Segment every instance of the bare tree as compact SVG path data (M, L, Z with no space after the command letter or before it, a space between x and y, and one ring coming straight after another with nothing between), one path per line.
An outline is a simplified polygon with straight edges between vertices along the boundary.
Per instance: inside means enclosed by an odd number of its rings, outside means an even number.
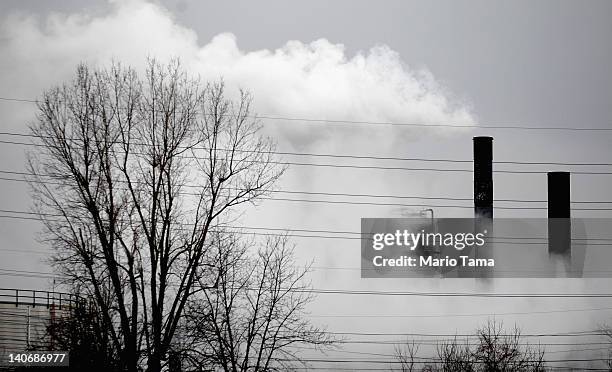
M487 371L531 372L544 371L544 352L539 348L523 343L521 336L520 329L516 326L509 331L504 330L502 322L488 321L486 325L477 330L479 344L473 352L474 361L479 364L479 369Z
M226 237L220 237L218 261L219 283L215 288L204 289L192 301L188 312L189 336L193 342L190 346L190 361L201 370L255 371L288 370L293 365L300 363L299 352L294 346L324 347L332 344L332 339L322 330L310 324L305 318L305 306L313 297L304 278L308 268L299 269L294 261L292 251L285 236L267 238L263 247L259 248L251 242L242 242L231 235Z
M415 360L417 353L418 355L419 346L414 340L406 342L404 345L395 345L395 357L399 362L400 368L399 366L400 371L405 372L411 372L416 371L415 366L416 365Z
M421 371L427 371L459 372L463 371L510 372L536 372L545 371L544 350L524 343L521 337L520 330L516 327L509 331L504 330L502 322L488 321L486 325L477 330L477 343L473 346L468 339L463 343L456 338L438 345L436 349L436 357L430 359L431 363L425 364ZM413 342L396 348L396 357L402 367L402 371L413 371L418 348Z
M70 350L70 371L96 370L103 366L105 371L113 372L123 370L119 364L119 359L105 329L104 322L95 302L80 300L76 300L66 306L65 313L51 318L46 326L49 347L55 350ZM48 350L48 346L43 349Z
M462 372L460 371L470 372L477 371L478 369L473 360L469 342L466 341L463 345L456 337L452 340L443 342L436 347L437 358L439 362L433 364L429 366L431 371L456 372Z
M609 344L607 356L605 358L605 363L606 367L605 367L608 371L612 371L612 329L609 325L605 324L600 325L600 330L605 338L608 340Z
M229 221L244 203L255 201L269 192L284 170L273 158L275 144L258 133L260 128L251 115L251 95L242 92L237 102L226 99L223 83L203 84L187 75L178 62L165 65L150 60L145 74L141 77L135 70L116 64L109 69L94 69L80 65L73 81L46 91L40 101L37 119L30 127L40 146L29 157L30 182L36 209L45 225L45 237L55 250L54 265L67 278L65 285L80 287L80 292L93 300L99 309L106 332L123 370L136 371L145 362L149 371L160 371L167 360L169 351L189 298L203 280L210 286L215 285L215 277L204 279L210 272L211 233Z

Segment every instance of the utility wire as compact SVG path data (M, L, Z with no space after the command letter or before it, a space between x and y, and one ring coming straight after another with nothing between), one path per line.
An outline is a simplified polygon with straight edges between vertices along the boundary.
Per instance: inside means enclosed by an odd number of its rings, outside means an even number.
M366 290L327 289L303 289L293 288L288 290L292 292L301 293L324 294L351 295L394 296L403 296L407 297L411 296L424 297L458 297L481 298L563 298L567 299L572 298L612 298L612 293L498 293L454 292L429 292L407 291L388 291ZM40 272L38 274L34 271L22 271L25 275L48 275L49 273ZM19 270L5 269L0 269L12 273L20 273Z
M254 119L300 122L306 124L342 124L363 125L386 126L411 127L440 127L457 128L480 129L520 130L566 131L599 131L603 132L612 131L612 128L600 127L542 127L523 125L489 125L483 126L455 124L447 124L435 123L431 124L419 123L391 122L383 121L367 121L345 120L334 119L312 118L305 118L278 116L263 114L261 115L250 115L246 117ZM17 98L11 97L0 97L0 100L10 102L39 103L40 101L32 99Z
M297 199L273 197L259 197L260 200L312 203L355 205L390 206L397 207L407 207L411 208L415 207L430 208L448 208L473 209L473 206L466 205L416 204L371 202L363 201L326 200L308 199ZM0 177L1 181L26 182L51 185L69 185L68 183L62 182L45 181L32 179L28 180L21 178L16 178ZM522 206L494 206L494 209L505 210L547 210L547 207ZM34 176L34 173L0 170L0 174L5 174L29 176ZM601 208L583 207L581 208L572 208L572 210L593 211L611 211L612 208ZM610 201L574 201L573 204L610 204ZM428 200L455 200L452 198L444 198L440 197L434 198L422 197L414 197L406 197L408 198ZM308 192L292 191L279 191L271 190L270 193L303 193L308 195ZM332 193L311 193L314 194L322 194L328 196L344 196L340 193L336 194ZM201 188L201 186L187 184L182 186L189 188ZM501 199L505 202L513 202L518 203L519 199ZM200 196L195 193L180 192L178 194ZM52 177L47 175L39 175L45 177ZM404 198L399 196L396 198Z
M455 313L451 314L421 314L401 315L371 314L353 315L343 314L333 315L309 314L309 318L392 318L416 318L420 319L425 318L444 318L467 317L493 317L513 315L546 315L560 313L586 312L607 311L611 311L612 307L605 307L603 308L593 308L571 309L561 309L537 311L513 312L491 313L465 313L459 314ZM5 314L19 316L28 316L21 314L0 311L0 315ZM20 290L26 293L29 290ZM27 295L22 296L27 299ZM14 294L9 295L14 297ZM7 295L3 297L10 297Z
M545 353L546 355L550 354L565 353L581 352L598 351L606 351L610 349L607 347L599 347L597 348L577 348L557 350L546 350ZM335 349L331 352L338 353L350 354L357 355L378 356L394 358L398 356L393 354L367 352L350 350L340 349ZM292 348L297 349L313 351L317 352L319 350L313 347L291 346Z
M292 194L309 195L341 197L368 198L404 199L436 200L453 201L467 201L472 202L474 198L464 197L440 197L418 196L408 196L385 194L342 193L332 192L320 192L308 191L288 190L284 189L282 190L270 190L269 193ZM521 199L494 199L494 202L525 203L546 203L548 200L537 200L531 199L527 200ZM612 201L591 201L572 201L572 203L583 204L612 204ZM11 178L0 177L0 180L23 182L31 182L22 178L17 179ZM0 170L0 173L6 173L15 174L15 172L9 171L4 171ZM25 172L19 172L21 174L34 176L34 174ZM48 184L52 184L63 185L63 183L56 183L48 182ZM183 193L189 195L196 195L193 193Z
M327 363L357 363L380 364L403 364L406 362L396 359L389 359L385 360L377 359L334 359L328 358L324 359L320 358L298 358L304 362ZM585 359L575 358L567 358L563 359L545 359L541 360L543 363L558 363L581 362L606 362L610 359L604 358L589 358ZM442 360L430 357L423 357L413 356L415 364L422 363L438 363ZM490 361L480 360L470 360L470 363L481 364L486 364L491 363ZM295 361L294 359L284 358L276 358L273 360L282 361ZM534 359L535 360L522 360L525 362L539 362L540 360Z
M612 307L606 307L602 308L594 308L572 309L562 309L539 311L512 312L492 313L476 313L454 314L416 314L404 315L370 314L353 315L343 314L321 315L310 315L310 317L317 318L395 318L442 318L465 317L491 317L513 315L529 315L546 314L563 313L580 312L603 311L612 311Z
M235 229L258 230L272 231L291 232L322 233L355 235L369 237L372 233L368 233L356 231L320 229L286 228L266 227L240 226L222 225L223 228ZM518 240L522 241L521 244L529 244L529 242L525 242L525 240L542 240L547 242L548 238L544 236L532 237L521 236L519 237L507 236L490 236L489 239L499 239ZM37 216L64 217L63 215L59 214L43 213L4 209L0 209L0 213L6 213L21 214ZM573 241L595 241L612 242L612 238L572 238ZM192 226L192 223L177 223L180 225Z
M306 229L266 227L240 226L221 225L217 228L224 229L229 229L233 232L240 232L240 230L248 230L279 231L281 236L287 233L299 232L302 233L315 233L344 234L359 235L359 237L347 237L329 236L333 238L362 239L361 238L367 239L372 234L353 231L326 230L320 229ZM511 242L514 244L537 244L547 244L547 237L521 237L491 236L489 242L494 243L509 243L504 240L517 240L520 242ZM0 209L0 213L7 213L25 215L29 217L2 215L0 217L9 218L14 217L18 219L31 219L41 221L40 216L51 217L64 217L63 215L57 214ZM572 238L572 241L583 242L591 241L602 242L612 242L612 238ZM180 226L193 226L193 223L180 223L175 223ZM544 240L541 242L528 242L524 240ZM591 243L597 245L612 245L610 244L603 244ZM64 221L62 220L47 220L50 221ZM318 235L311 237L319 237Z
M245 160L246 162L263 163L279 165L307 166L316 167L355 169L384 170L422 171L452 172L461 173L473 173L472 169L435 168L427 167L411 167L359 165L345 164L330 164L278 161ZM542 171L538 170L525 171L513 170L493 170L494 173L509 174L520 174L524 175L529 174L547 174L546 170ZM598 171L572 171L573 174L588 175L612 175L612 172ZM9 144L13 144L31 146L37 146L48 147L47 145L10 141L4 141L0 140L0 143ZM194 159L205 159L194 155L179 155L183 158ZM598 164L601 165L608 165L606 164Z
M450 159L411 157L385 156L342 154L310 153L305 152L264 151L263 153L294 156L317 157L342 158L349 159L360 159L388 161L403 161L426 162L451 163L465 163L472 164L474 160L462 159ZM531 161L496 161L492 164L530 165L547 165L570 166L612 166L612 163L590 162L553 162ZM41 138L40 136L32 134L3 131L0 135L33 138ZM23 142L0 140L0 143L19 145L42 147L47 147L47 145L28 142ZM234 150L237 152L252 152L247 150ZM194 147L194 149L201 149L206 150L206 148L200 147ZM220 151L229 151L226 149L217 149Z
M256 227L246 227L220 226L216 228L235 234L254 236L279 237L312 238L317 239L328 239L351 240L371 239L370 237L346 236L331 235L297 234L288 229ZM522 246L529 245L539 245L544 246L549 244L546 242L537 242L511 241L516 238L509 237L502 238L510 241L490 239L488 243L499 245L518 245ZM0 218L19 220L28 220L42 222L41 217L4 215L0 215ZM578 245L601 246L611 246L612 243L606 243L610 239L601 239L597 238L595 243L577 243ZM188 227L194 225L187 223L181 223L175 228L178 230L185 230L192 231ZM245 230L255 230L278 231L280 232L261 232L243 231ZM44 221L53 222L63 222L63 220L55 219L47 219ZM589 241L589 239L572 239L573 241L584 242ZM595 272L608 272L612 270L596 270ZM342 268L345 270L353 270L353 268ZM316 230L312 230L300 229L307 232ZM523 271L527 273L532 271ZM24 212L27 213L34 213L32 212ZM511 272L517 272L516 270Z

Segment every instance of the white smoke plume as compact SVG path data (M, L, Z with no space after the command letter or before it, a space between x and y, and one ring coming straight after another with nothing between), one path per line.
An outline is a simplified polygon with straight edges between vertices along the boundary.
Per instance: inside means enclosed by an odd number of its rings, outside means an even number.
M98 65L108 65L112 59L141 68L148 56L164 60L175 57L180 58L187 69L207 80L223 78L230 89L241 87L254 93L256 108L259 113L288 117L312 118L388 122L474 124L476 120L467 107L455 101L426 69L410 69L395 51L384 45L374 46L369 50L348 56L343 45L321 39L310 42L290 41L275 50L266 49L251 51L240 50L235 35L223 32L204 44L199 41L195 32L177 23L169 12L160 6L140 0L111 2L111 12L103 15L93 16L82 14L53 14L43 19L22 15L9 15L2 21L0 52L0 89L4 95L35 96L51 84L60 82L70 77L76 64L83 61ZM320 127L294 125L281 131L296 146L325 135ZM22 76L30 76L26 82Z

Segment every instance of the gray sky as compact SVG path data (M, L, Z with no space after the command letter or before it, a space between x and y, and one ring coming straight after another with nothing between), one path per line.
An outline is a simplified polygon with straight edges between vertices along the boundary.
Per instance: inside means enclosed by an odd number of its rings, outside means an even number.
M104 65L114 58L141 67L147 54L163 58L179 55L190 69L206 78L224 77L230 86L251 89L259 113L290 117L478 125L511 125L608 128L612 126L612 1L384 1L255 1L161 1L152 6L138 1L94 2L70 1L21 1L0 2L0 97L36 98L43 89L69 78L79 60ZM493 135L496 160L575 162L611 162L612 135L591 132L508 131L502 130L426 130L349 128L281 122L266 124L265 130L277 138L281 149L309 152L471 159L472 135ZM472 196L471 174L348 170L294 167L281 182L281 188L309 191L467 197ZM313 304L313 314L400 314L488 313L513 311L612 307L608 300L564 300L502 300L498 301L427 299L414 303L407 299L352 299L323 297ZM398 208L267 202L245 216L245 225L256 226L358 231L360 217L398 217ZM364 289L465 291L491 289L473 281L361 280L357 270L323 270L312 273L315 287ZM35 223L2 220L0 224L0 260L4 269L51 271L37 256L1 250L46 250L34 240ZM391 318L370 323L350 318L315 318L336 330L387 331L469 331L483 319L466 317L459 323L440 323L440 319L403 319L401 327ZM300 259L315 259L315 266L359 268L359 248L356 243L336 240L295 239ZM507 317L508 323L518 322L529 332L588 329L610 319L610 312L594 311L576 319L575 312L544 317ZM497 281L494 287L500 291L607 291L611 280L514 280ZM495 198L546 199L545 175L495 175ZM612 176L573 175L572 200L611 200ZM0 115L3 131L26 132L26 122L33 119L33 108L26 103L0 102ZM1 181L0 209L27 210L31 202L22 183ZM23 170L23 147L2 144L3 169ZM0 276L1 287L46 287L40 279ZM545 211L495 211L498 217L545 217ZM469 216L469 209L435 208L438 216ZM610 212L575 212L576 217L612 217ZM533 165L529 170L555 170ZM388 166L405 164L360 162Z
M303 2L269 1L160 1L179 23L197 32L201 44L223 31L236 34L241 49L248 50L278 48L291 39L307 42L321 38L346 45L348 54L382 43L400 53L404 61L413 66L426 66L457 95L471 102L482 122L526 122L544 125L561 125L576 126L586 122L601 126L610 125L612 89L612 75L608 72L612 61L612 46L610 42L612 4L608 1L590 1L586 4L578 1L464 1L386 1L384 6L363 0L330 2L319 0ZM104 13L107 7L104 1L63 1L45 2L27 1L4 1L0 6L2 13L16 11L44 16L50 11Z
M610 125L612 93L612 75L608 72L612 61L612 46L610 42L612 4L608 1L590 1L587 5L577 1L505 1L461 1L390 1L376 5L371 1L321 1L293 2L279 1L257 2L242 1L214 2L164 1L177 18L196 31L203 41L222 31L233 31L244 49L249 50L278 46L291 39L307 41L323 37L346 45L349 54L382 42L400 53L404 61L413 66L426 66L457 95L472 102L482 122L525 122L546 125L576 126L586 122L596 125Z

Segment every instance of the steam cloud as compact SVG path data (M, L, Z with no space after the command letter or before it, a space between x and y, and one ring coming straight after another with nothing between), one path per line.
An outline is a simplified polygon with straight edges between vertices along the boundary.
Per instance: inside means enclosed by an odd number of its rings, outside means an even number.
M289 41L283 46L274 50L265 49L248 52L240 50L235 36L230 33L221 33L204 45L200 45L195 32L177 23L169 12L160 6L139 0L111 2L111 11L107 14L96 16L81 14L53 14L44 19L22 15L8 15L2 23L0 34L1 89L5 95L35 96L51 84L61 82L72 75L76 64L82 61L105 66L113 59L141 68L147 55L164 60L178 56L188 69L206 79L224 79L230 88L243 87L255 93L257 112L281 116L333 119L427 123L451 123L471 126L476 121L466 106L453 101L450 95L426 69L411 70L396 52L383 44L349 57L343 45L321 39L308 43ZM307 143L321 135L320 129L289 127L280 132L295 145L301 140ZM31 76L27 83L23 81L22 76Z

